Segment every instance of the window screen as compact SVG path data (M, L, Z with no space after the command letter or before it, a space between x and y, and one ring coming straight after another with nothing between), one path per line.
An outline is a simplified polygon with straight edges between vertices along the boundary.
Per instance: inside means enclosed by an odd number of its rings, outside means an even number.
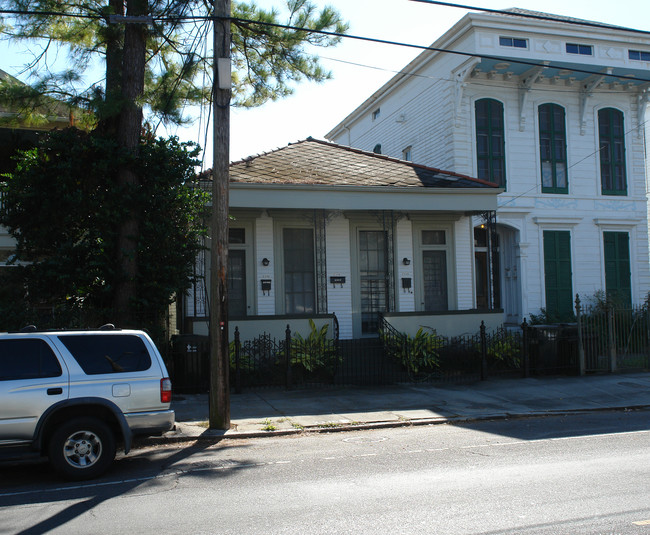
M138 336L126 335L67 335L59 336L60 340L70 352L86 374L90 375L133 372L147 370L151 365L150 355L143 341Z

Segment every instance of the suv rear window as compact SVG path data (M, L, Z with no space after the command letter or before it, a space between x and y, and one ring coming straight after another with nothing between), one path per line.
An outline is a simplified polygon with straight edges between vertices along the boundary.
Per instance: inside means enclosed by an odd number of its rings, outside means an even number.
M17 380L52 377L62 376L62 370L59 362L49 345L42 339L9 339L0 341L0 381Z
M124 373L147 370L151 367L151 359L149 353L142 339L133 335L99 335L93 334L92 336L84 335L63 335L58 337L75 359L87 375L92 375L118 373Z

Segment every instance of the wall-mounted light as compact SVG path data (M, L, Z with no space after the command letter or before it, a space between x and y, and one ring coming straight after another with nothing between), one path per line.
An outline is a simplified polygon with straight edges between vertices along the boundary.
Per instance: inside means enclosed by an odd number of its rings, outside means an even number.
M402 261L403 265L408 265L406 266L410 265L411 262L409 258L404 257Z
M266 267L267 266L270 264L270 260L266 257L262 259L262 265Z

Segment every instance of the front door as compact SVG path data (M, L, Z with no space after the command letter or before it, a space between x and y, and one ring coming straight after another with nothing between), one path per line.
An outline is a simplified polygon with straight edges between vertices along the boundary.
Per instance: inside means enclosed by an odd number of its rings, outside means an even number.
M316 310L314 234L312 228L283 228L284 264L284 274L285 314L314 314Z
M629 236L627 232L603 232L604 248L605 278L607 298L612 301L615 305L626 307L631 307L631 276L630 269Z
M498 264L503 272L499 274L499 269L495 269L495 278L503 277L503 297L498 303L503 303L503 307L505 314L506 323L511 324L519 324L521 320L521 286L519 278L519 248L516 230L504 227L499 227L498 232L499 241Z
M446 251L438 250L423 250L423 257L424 306L424 311L441 311L448 310L447 269Z
M544 255L545 289L546 301L546 312L551 321L570 321L573 312L572 297L571 239L569 231L543 231Z
M374 334L379 331L379 325L380 313L387 311L388 297L388 273L386 247L386 231L369 231L361 230L359 234L359 254L360 290L361 335Z
M246 251L238 249L230 249L228 255L228 311L230 316L234 317L247 316L246 282Z

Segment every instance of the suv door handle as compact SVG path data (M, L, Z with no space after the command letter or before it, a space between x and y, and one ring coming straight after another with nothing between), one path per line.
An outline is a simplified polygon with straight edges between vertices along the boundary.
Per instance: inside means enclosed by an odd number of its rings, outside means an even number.
M47 391L47 395L58 395L63 393L63 389L61 387L58 387L54 388L48 388Z

